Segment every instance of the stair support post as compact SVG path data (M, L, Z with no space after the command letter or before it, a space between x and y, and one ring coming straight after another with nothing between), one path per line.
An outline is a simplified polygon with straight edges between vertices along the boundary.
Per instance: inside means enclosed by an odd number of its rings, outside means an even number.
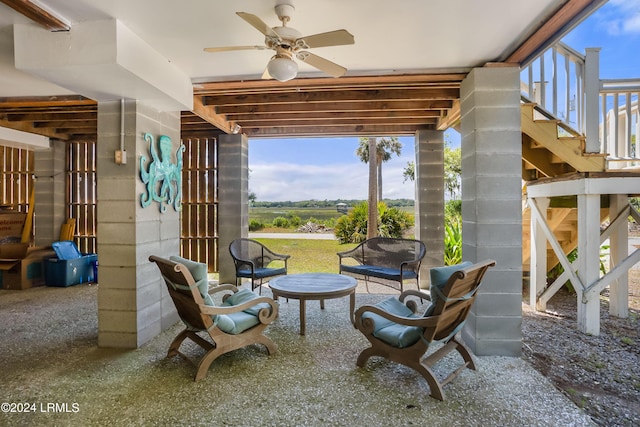
M618 221L610 237L610 270L621 263L627 256L629 251L628 228L628 222L625 217L628 217L629 203L627 195L619 195L610 195L609 217L611 222L618 217L621 212L625 212L624 221ZM626 272L610 284L610 306L609 310L611 315L622 318L628 317L628 308L629 304L628 289L628 272Z
M577 313L578 329L582 332L598 336L600 332L600 307L599 292L585 290L589 285L599 280L600 270L600 194L578 194L578 262L577 274L583 286L576 287L577 297Z

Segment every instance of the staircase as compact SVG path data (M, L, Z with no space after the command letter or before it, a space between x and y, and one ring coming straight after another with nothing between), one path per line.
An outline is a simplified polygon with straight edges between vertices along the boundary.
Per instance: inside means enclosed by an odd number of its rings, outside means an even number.
M551 178L577 172L604 172L606 165L604 155L584 153L584 137L557 119L537 107L536 103L524 102L521 108L523 180L530 181L545 178ZM577 247L577 210L575 197L556 200L552 200L547 211L547 222L566 255ZM530 209L525 207L522 214L523 224L523 271L529 271L530 251ZM547 249L547 266L550 271L560 262L549 245ZM607 209L602 209L602 215L607 215Z

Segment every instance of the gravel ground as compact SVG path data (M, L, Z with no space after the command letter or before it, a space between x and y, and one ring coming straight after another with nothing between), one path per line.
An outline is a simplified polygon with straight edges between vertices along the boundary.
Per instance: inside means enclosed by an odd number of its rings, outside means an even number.
M307 336L299 336L299 301L280 302L280 316L265 332L278 346L278 351L269 357L261 346L253 345L217 358L203 381L193 382L194 367L179 357L165 358L169 343L183 326L176 324L137 350L106 349L97 347L97 286L80 285L67 288L36 288L25 291L0 291L0 378L1 402L30 404L19 411L0 412L0 426L163 426L170 425L211 426L411 426L593 426L592 420L523 359L515 357L476 357L477 371L466 370L444 388L447 399L444 403L431 398L425 381L411 369L373 357L364 368L357 368L354 363L360 351L367 347L367 340L348 322L348 298L326 300L324 310L320 310L316 301L309 301L307 311ZM460 361L454 357L446 357L435 370L440 376ZM376 302L387 296L359 293L356 297L357 305ZM197 356L198 348L186 346L185 352Z
M551 299L545 313L533 312L527 304L523 304L523 358L528 361L574 402L586 411L599 426L640 426L640 270L630 270L630 314L628 319L612 318L608 313L608 300L606 290L601 296L601 334L596 337L577 331L576 308L577 303L575 294L562 290Z

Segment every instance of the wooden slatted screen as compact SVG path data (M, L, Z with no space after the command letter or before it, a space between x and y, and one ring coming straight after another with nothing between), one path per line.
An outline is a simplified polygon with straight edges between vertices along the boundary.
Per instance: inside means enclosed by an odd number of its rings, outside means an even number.
M207 263L210 272L217 272L219 267L218 262L217 211L218 206L217 187L217 139L191 139L183 140L185 147L182 180L181 242L181 253L183 257L196 261Z
M0 189L2 193L0 197L0 203L3 208L12 210L18 212L28 212L29 204L29 197L34 186L34 177L33 173L34 161L33 151L5 146L0 146L0 163L2 163L2 173L0 176Z
M76 224L73 239L81 252L86 253L97 253L97 208L96 145L95 141L81 142L68 142L67 161L67 218L75 218Z

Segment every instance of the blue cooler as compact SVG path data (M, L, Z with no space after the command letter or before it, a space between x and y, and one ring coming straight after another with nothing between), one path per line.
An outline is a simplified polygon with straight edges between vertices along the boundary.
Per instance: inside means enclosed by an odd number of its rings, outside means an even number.
M57 256L48 258L44 260L44 264L45 282L47 286L64 287L89 282L97 282L97 254L82 254L73 241L60 241L52 243L52 247Z

